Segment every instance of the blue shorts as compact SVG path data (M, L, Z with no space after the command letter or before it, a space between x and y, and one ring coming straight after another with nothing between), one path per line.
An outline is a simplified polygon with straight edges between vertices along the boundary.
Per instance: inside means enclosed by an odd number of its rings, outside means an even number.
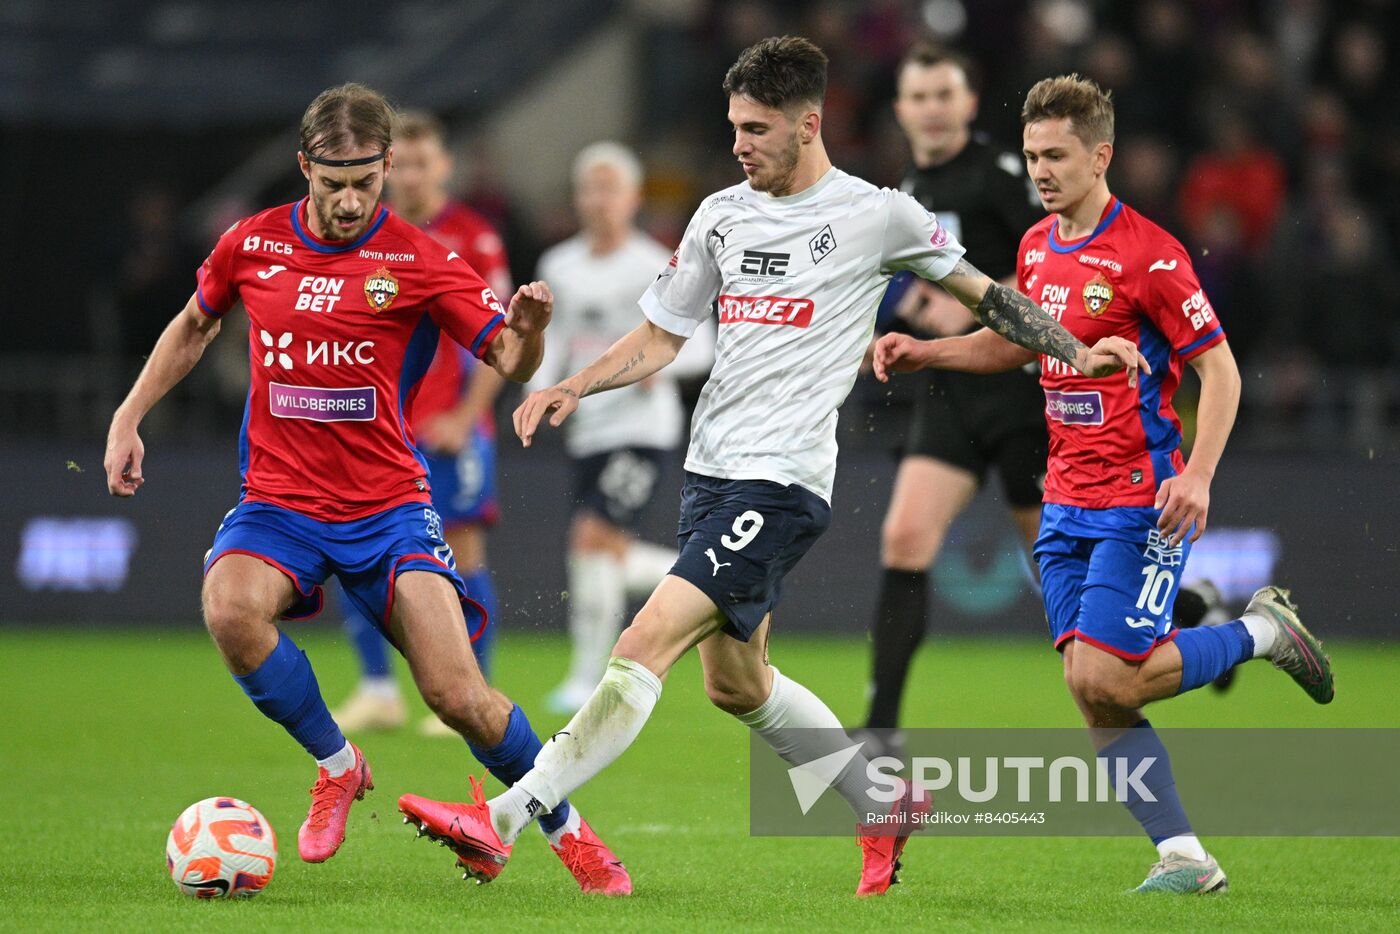
M746 643L780 599L783 579L828 527L832 512L827 502L803 487L760 480L726 480L685 472L678 532L679 556L670 573L695 585L714 602L728 620L722 631Z
M1189 541L1172 548L1156 527L1159 511L1150 507L1123 507L1095 509L1048 503L1043 506L1040 533L1033 552L1040 569L1042 593L1051 635L1057 649L1072 638L1133 662L1146 659L1157 645L1176 637L1172 622L1173 606L1190 550Z
M362 614L387 635L397 574L410 570L425 570L445 576L456 590L469 616L476 612L470 631L479 632L485 621L485 610L467 597L465 585L455 570L455 558L443 537L441 521L433 507L418 503L405 504L359 519L343 522L322 522L273 504L242 502L225 515L204 563L205 576L218 560L229 553L254 556L283 572L293 582L297 595L283 615L284 619L307 619L319 613L323 605L322 584L332 573L339 578L346 596Z
M472 432L459 454L441 454L423 451L429 470L432 501L446 528L450 529L466 525L494 526L499 514L496 487L495 464L495 439L477 427Z
M660 448L625 447L575 459L573 463L573 505L575 510L588 510L616 527L635 531L655 492L668 451Z

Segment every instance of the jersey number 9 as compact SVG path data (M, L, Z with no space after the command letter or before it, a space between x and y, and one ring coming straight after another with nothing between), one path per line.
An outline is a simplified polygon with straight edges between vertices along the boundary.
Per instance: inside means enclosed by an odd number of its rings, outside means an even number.
M728 550L737 551L741 550L753 541L763 526L764 520L761 514L753 510L747 510L736 518L732 526L733 538L728 534L721 536L721 542Z

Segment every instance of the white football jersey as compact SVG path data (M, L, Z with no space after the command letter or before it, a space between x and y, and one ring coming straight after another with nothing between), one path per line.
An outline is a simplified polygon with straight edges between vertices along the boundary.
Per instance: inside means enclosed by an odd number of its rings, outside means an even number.
M538 278L547 282L555 295L554 315L546 332L546 354L530 388L544 388L589 364L644 320L636 304L672 251L638 231L611 253L596 256L581 234L548 249L539 260ZM583 457L628 446L675 448L682 438L684 415L674 377L682 374L674 364L648 380L584 398L564 427L566 448L571 457ZM702 338L686 345L687 360L706 372L713 353L713 338L708 343Z
M716 361L693 418L686 469L706 476L800 484L829 502L835 472L837 411L852 387L873 330L876 310L890 276L903 269L933 281L947 277L964 251L958 242L909 195L874 185L832 167L812 186L792 196L773 197L742 183L706 198L691 220L679 249L639 302L648 319L668 332L688 337L718 301L719 325Z

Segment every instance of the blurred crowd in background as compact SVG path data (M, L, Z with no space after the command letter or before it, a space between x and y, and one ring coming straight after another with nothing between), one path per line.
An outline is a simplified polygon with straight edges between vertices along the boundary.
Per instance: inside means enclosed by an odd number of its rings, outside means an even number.
M1114 191L1185 243L1241 362L1246 391L1236 445L1369 453L1395 448L1400 433L1400 41L1400 3L1395 0L1145 0L1129 3L1087 0L736 0L636 0L613 13L639 34L631 74L617 76L639 90L639 106L629 138L648 166L646 227L664 242L675 243L700 198L743 178L732 157L720 80L739 50L768 34L797 33L812 37L832 59L823 135L836 165L881 185L897 186L909 156L891 112L897 62L914 40L928 36L969 54L978 65L979 131L1013 151L1019 149L1019 108L1025 89L1042 77L1076 70L1113 90L1118 134L1109 180ZM129 134L94 134L86 160L60 150L85 137L21 120L3 166L44 187L9 199L40 219L5 241L39 268L7 269L6 319L28 319L0 349L0 415L6 435L86 434L104 422L161 328L191 295L194 271L219 233L240 215L305 193L288 148L285 174L210 203L205 194L274 137L293 138L283 114L192 132L134 127ZM574 232L567 195L542 206L519 193L531 180L511 177L511 153L495 151L473 135L480 110L446 111L458 152L460 196L497 225L507 242L516 281L531 279L540 250ZM242 409L246 350L233 340L190 381L185 400L165 408L165 431L194 435L232 430ZM857 430L891 400L868 384L842 419ZM69 159L72 170L26 171L26 160ZM553 139L545 126L540 145L577 149L594 138ZM111 145L111 176L103 171L102 145ZM404 105L421 105L408 94L393 94ZM18 237L53 240L37 248Z

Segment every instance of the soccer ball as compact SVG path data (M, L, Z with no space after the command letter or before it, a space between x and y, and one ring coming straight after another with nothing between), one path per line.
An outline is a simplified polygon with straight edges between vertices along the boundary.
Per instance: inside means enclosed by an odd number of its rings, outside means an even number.
M227 797L211 797L192 804L177 819L167 839L167 865L172 879L183 894L203 899L227 897L249 898L260 892L271 881L277 858L276 836L271 826L255 808L243 801Z

